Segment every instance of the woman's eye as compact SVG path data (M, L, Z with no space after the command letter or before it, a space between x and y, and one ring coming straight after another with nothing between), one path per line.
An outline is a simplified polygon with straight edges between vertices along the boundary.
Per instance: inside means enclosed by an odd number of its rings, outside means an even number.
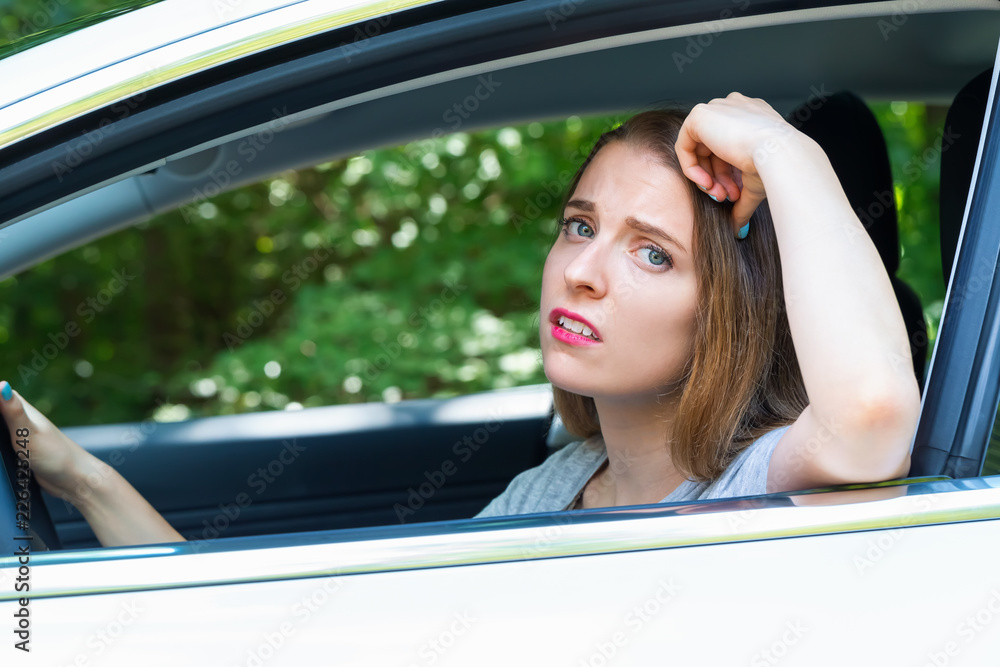
M594 234L593 228L585 221L574 218L563 219L561 222L567 235L572 234L578 234L586 238L591 238Z
M646 259L652 264L656 266L672 266L672 261L670 256L663 250L653 245L649 245L642 248L647 254Z

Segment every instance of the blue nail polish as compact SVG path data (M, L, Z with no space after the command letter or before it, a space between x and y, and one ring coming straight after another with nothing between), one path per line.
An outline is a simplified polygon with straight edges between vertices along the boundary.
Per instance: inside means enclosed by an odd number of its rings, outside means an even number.
M736 237L741 240L747 237L750 225L748 221L747 223L740 228Z
M710 193L706 192L707 195L714 201L718 203L719 201L715 196Z
M0 394L4 400L8 401L12 399L12 389L9 382L4 381L2 390L0 390Z

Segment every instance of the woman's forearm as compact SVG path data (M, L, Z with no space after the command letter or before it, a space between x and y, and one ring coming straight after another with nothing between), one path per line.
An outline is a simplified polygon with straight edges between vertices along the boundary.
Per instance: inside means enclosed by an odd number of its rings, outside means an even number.
M81 512L103 546L119 546L184 541L183 537L158 513L134 487L112 467L88 454L81 464L80 482L70 500Z

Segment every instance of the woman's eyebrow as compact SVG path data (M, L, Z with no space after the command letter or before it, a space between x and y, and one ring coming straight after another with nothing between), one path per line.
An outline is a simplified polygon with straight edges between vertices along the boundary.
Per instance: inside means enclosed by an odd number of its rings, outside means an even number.
M674 245L682 251L686 253L686 249L680 242L663 230L650 224L629 216L625 220L626 225L635 230L650 236L656 236Z
M683 252L687 252L685 247L673 237L662 229L640 220L632 216L628 216L625 221L626 225L639 232L652 236L658 237L669 243L673 244ZM590 213L594 213L596 209L594 203L587 200L574 199L566 203L567 208L572 207Z

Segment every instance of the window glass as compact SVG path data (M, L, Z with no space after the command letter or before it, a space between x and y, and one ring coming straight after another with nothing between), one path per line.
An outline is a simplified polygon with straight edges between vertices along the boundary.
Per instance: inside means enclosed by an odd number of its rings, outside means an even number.
M60 426L152 420L171 421L201 416L361 402L447 396L546 381L538 353L538 295L544 258L553 237L563 191L594 140L625 116L566 120L447 135L281 174L254 185L207 198L64 254L0 284L0 358L13 384ZM915 289L923 305L931 350L943 299L937 224L937 170L943 109L920 103L872 104L889 144L900 216L901 263L898 275Z
M996 475L1000 474L1000 420L995 420L992 431L981 474L984 476Z
M897 206L900 249L900 259L896 277L913 289L920 300L927 328L926 363L930 361L943 307L946 286L942 274L939 223L939 190L940 162L947 106L901 101L870 104L885 137L893 175L894 187L893 197ZM858 215L865 222L863 212Z
M211 198L200 197L183 208L76 249L0 283L0 356L13 385L59 426L145 420L174 421L193 417L349 403L449 396L497 388L545 382L538 346L538 296L544 259L555 232L562 193L587 150L615 118L572 119L502 128L476 134L457 133L294 171Z

